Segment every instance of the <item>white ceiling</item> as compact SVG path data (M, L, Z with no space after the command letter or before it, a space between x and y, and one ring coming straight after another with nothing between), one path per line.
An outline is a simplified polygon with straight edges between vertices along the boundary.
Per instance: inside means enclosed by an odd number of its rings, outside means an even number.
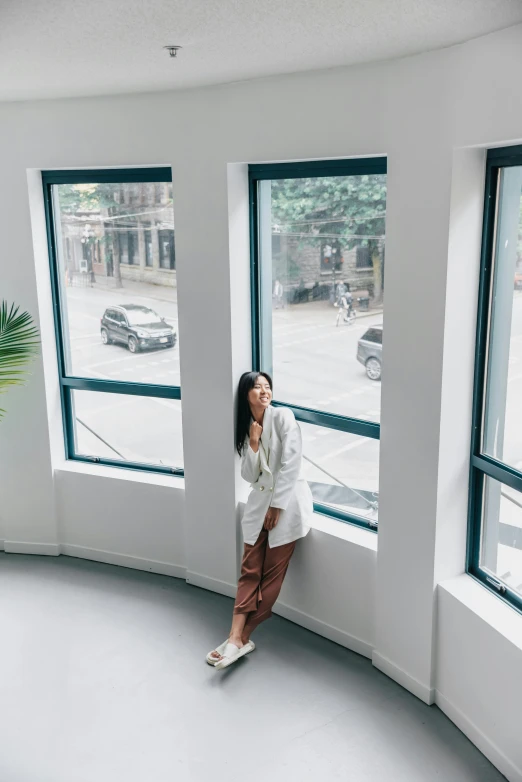
M522 0L0 0L0 101L109 94L185 88L392 58L452 45L522 21ZM170 60L162 45L177 44L184 46L176 60Z

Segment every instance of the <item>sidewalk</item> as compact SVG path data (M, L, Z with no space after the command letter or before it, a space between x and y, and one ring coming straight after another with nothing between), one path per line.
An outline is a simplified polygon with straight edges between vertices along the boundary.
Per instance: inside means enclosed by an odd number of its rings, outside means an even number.
M157 285L126 279L122 280L122 287L118 288L114 287L114 278L107 278L100 275L96 277L96 281L90 288L106 292L110 292L115 296L129 298L129 296L138 296L168 303L177 303L177 287Z
M122 280L123 288L117 288L113 287L114 278L97 277L92 289L109 292L118 297L127 299L131 296L138 296L171 304L177 302L178 294L177 287L169 287L131 280ZM310 313L322 311L332 312L335 308L328 300L319 300L294 304L289 304L285 307L273 311L275 312L289 312ZM358 318L383 315L382 305L365 311L356 309ZM105 283L111 281L110 285Z
M326 300L320 300L295 304L287 304L286 307L275 309L274 312L298 312L307 313L326 311L330 313L336 310L336 307ZM357 315L357 319L366 317L382 315L383 311L382 303L381 305L375 308L371 308L366 311L362 311L356 308Z

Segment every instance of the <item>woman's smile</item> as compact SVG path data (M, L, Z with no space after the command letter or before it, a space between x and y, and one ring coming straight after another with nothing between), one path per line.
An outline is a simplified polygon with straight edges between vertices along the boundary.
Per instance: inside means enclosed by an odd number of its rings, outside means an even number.
M248 400L253 411L257 407L258 410L264 410L270 405L272 397L272 393L269 382L261 375L259 375L253 387L248 394Z

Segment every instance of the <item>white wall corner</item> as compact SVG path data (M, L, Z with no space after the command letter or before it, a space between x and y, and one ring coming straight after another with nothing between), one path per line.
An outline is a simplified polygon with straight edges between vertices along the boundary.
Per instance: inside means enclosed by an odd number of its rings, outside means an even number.
M406 147L406 136L401 146L390 152L388 170L386 303L384 317L382 406L381 411L379 536L377 565L375 665L428 703L433 701L432 679L435 602L433 596L435 549L437 518L437 474L439 459L440 420L448 243L452 166L452 146L443 132L427 157L423 145L416 143ZM419 200L418 194L424 190L426 181L430 182L429 198ZM421 134L421 128L405 130Z
M39 322L48 424L52 466L55 467L59 462L63 462L65 451L59 375L51 282L49 253L48 249L43 187L41 169L28 169L27 174L28 193L34 260L34 267L39 314Z
M196 144L173 169L173 187L175 204L177 276L178 281L180 359L183 395L182 414L185 473L185 520L186 564L189 573L203 574L213 582L229 584L236 578L236 533L235 466L233 438L234 423L229 250L227 171L225 163L220 160L203 158ZM212 387L212 404L217 414L208 419L209 391ZM211 302L202 301L203 292L212 292ZM195 171L204 171L204 176L195 175Z
M437 485L437 512L434 584L464 573L466 550L469 470L475 354L476 320L481 245L486 151L482 148L456 149L453 154L444 332L438 476Z
M399 684L428 705L432 705L435 701L435 689L430 685L421 682L409 674L397 665L374 650L372 656L372 662L375 667Z

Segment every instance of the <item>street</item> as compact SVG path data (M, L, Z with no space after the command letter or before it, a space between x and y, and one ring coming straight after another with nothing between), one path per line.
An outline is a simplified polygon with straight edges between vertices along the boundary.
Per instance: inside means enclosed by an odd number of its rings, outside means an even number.
M336 326L336 309L326 302L312 302L273 310L273 374L275 399L370 421L379 421L381 382L368 379L364 367L356 360L357 342L369 327L382 324L382 313L360 315L354 323ZM180 384L179 342L171 349L148 350L134 355L121 345L102 345L100 337L100 319L106 307L124 303L140 304L154 310L177 330L177 289L126 282L124 289L110 290L99 287L66 288L70 353L70 373L78 376L154 384ZM182 467L181 403L169 400L75 391L74 396L78 453ZM303 471L317 499L371 518L376 518L371 492L377 499L379 441L301 423L304 447ZM509 366L504 459L520 470L522 463L522 294L515 292ZM501 521L522 528L522 509L503 499ZM511 570L513 550L508 549Z

